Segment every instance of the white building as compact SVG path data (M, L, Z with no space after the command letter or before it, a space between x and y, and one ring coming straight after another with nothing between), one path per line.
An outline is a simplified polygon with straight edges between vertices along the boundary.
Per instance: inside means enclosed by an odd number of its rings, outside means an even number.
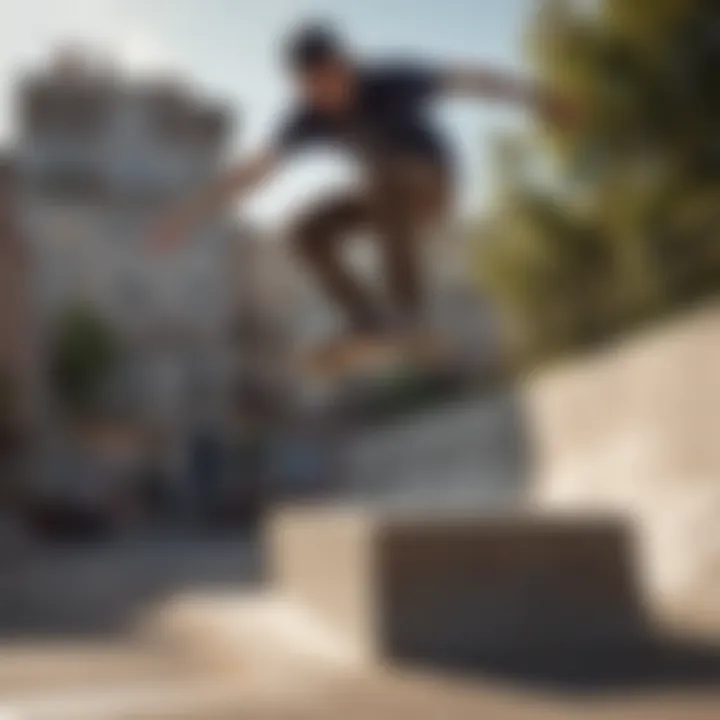
M133 81L79 56L61 57L51 66L22 80L19 92L17 155L23 181L22 216L33 259L33 294L42 337L47 338L58 316L76 304L87 304L105 316L120 333L125 351L123 366L116 383L115 401L135 417L160 426L219 420L225 415L231 395L231 331L234 309L232 263L228 261L234 231L229 217L219 219L177 252L161 254L148 243L149 231L161 211L211 177L217 170L231 131L231 117L225 108L207 102L181 83Z
M33 425L37 379L36 353L33 346L34 334L28 294L28 258L19 227L17 213L17 199L18 187L16 165L11 157L3 155L0 159L0 387L0 393L8 392L14 397L1 399L0 402L10 402L21 415L21 422Z

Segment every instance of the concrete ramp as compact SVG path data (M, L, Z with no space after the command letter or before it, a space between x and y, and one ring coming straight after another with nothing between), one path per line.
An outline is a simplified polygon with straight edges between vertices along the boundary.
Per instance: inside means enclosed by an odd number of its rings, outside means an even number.
M523 388L530 435L535 453L531 495L536 508L570 512L614 512L626 516L637 532L643 563L643 583L658 609L704 616L703 631L717 633L720 626L720 447L718 436L720 418L720 306L714 305L638 334L621 343L531 377Z
M308 610L361 658L451 662L494 657L613 647L634 640L643 633L643 609L635 588L631 542L623 526L612 520L576 520L518 514L503 517L411 516L333 508L318 510L288 510L278 513L270 525L270 542L275 584L284 596Z

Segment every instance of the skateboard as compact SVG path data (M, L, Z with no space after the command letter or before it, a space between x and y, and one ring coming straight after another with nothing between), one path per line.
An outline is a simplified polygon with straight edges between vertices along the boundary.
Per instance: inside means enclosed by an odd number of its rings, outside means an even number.
M308 352L300 360L302 370L309 375L326 379L336 379L393 375L407 369L432 372L445 366L453 359L451 349L442 338L430 335L379 336L356 336L339 339Z

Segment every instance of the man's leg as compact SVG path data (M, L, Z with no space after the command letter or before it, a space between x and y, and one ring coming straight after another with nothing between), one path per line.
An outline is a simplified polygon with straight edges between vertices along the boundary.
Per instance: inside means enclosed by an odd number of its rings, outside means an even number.
M382 323L381 312L366 289L345 269L340 256L340 250L343 243L351 233L369 225L368 203L364 197L359 194L337 197L325 201L305 214L295 225L292 240L295 250L310 267L330 298L340 305L348 315L355 331L362 332L373 332L379 329Z
M421 259L418 246L417 228L410 215L398 208L384 216L379 235L379 240L384 261L385 280L394 316L401 323L414 324L422 314L423 306L422 277Z
M400 164L379 169L374 188L371 207L374 223L378 230L384 261L387 287L394 310L400 323L415 326L421 317L424 303L420 245L424 232L441 218L447 205L448 190L444 175L436 169L424 165Z

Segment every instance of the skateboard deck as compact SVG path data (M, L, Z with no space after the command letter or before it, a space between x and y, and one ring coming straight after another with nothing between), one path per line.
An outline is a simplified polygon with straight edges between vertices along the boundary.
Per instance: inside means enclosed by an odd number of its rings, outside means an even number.
M332 379L362 376L366 377L387 375L409 368L432 371L446 365L451 357L450 349L441 339L433 336L411 337L391 336L382 338L372 337L358 337L344 338L315 349L305 355L301 361L304 370L312 375Z

